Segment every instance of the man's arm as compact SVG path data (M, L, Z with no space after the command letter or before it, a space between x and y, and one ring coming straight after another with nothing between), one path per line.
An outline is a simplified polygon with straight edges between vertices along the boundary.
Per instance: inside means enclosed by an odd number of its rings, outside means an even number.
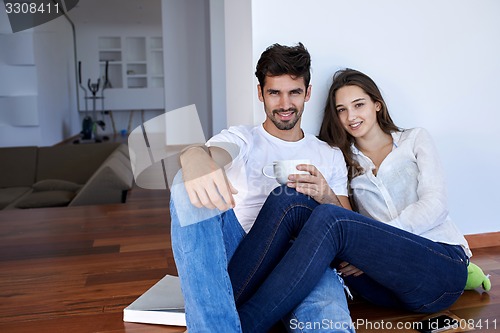
M223 167L232 161L231 155L224 149L217 147L209 147L208 149L204 146L193 146L188 148L181 154L180 159L186 190L193 205L200 208L205 207L211 209L217 208L223 211L234 207L234 201L233 194L237 193L227 178Z

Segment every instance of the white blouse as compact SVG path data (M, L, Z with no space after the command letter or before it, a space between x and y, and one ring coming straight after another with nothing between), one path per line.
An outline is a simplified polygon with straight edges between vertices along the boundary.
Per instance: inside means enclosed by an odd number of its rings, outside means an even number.
M366 216L429 239L433 241L462 246L469 257L472 255L467 242L458 228L451 220L448 213L445 179L435 146L428 132L420 127L399 132L393 132L393 150L380 165L376 177L373 172L375 166L373 162L353 145L351 148L355 159L365 171L362 175L353 178L350 185L353 192L353 196L360 213Z

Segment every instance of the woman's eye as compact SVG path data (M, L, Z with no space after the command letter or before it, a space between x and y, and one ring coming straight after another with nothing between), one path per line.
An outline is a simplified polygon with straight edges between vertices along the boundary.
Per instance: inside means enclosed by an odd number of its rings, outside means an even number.
M358 108L363 106L365 104L363 103L358 103L354 105L356 106L354 107Z
M338 110L337 108L337 113L340 113L346 110L343 108L339 108Z

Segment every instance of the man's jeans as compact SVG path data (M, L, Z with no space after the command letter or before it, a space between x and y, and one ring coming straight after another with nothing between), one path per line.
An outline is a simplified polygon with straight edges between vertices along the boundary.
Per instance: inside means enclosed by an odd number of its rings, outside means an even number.
M199 209L190 205L188 196L182 183L172 186L170 207L172 230L172 247L185 301L187 326L190 333L206 332L230 333L241 332L240 322L234 299L232 285L227 271L228 263L238 245L245 235L243 230L232 210L217 214L207 209ZM334 270L328 269L317 285L306 299L283 319L289 332L354 332L350 328L351 322L343 287ZM327 325L318 325L325 322L340 323L350 329L333 330ZM181 225L180 217L191 221L183 220ZM178 214L178 208L182 209L182 213ZM314 325L316 329L308 330Z

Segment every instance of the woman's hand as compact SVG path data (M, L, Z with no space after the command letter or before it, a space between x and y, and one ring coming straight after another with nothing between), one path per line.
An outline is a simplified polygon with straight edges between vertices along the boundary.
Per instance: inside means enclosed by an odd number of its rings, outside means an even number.
M341 274L342 277L344 277L352 275L356 277L361 275L365 273L364 272L352 265L347 262L342 262L337 269Z
M292 174L288 176L289 181L287 184L288 187L295 188L298 192L309 196L321 204L327 203L341 205L336 195L332 190L322 174L314 165L306 164L297 164L297 169L301 171L306 171L310 174Z

